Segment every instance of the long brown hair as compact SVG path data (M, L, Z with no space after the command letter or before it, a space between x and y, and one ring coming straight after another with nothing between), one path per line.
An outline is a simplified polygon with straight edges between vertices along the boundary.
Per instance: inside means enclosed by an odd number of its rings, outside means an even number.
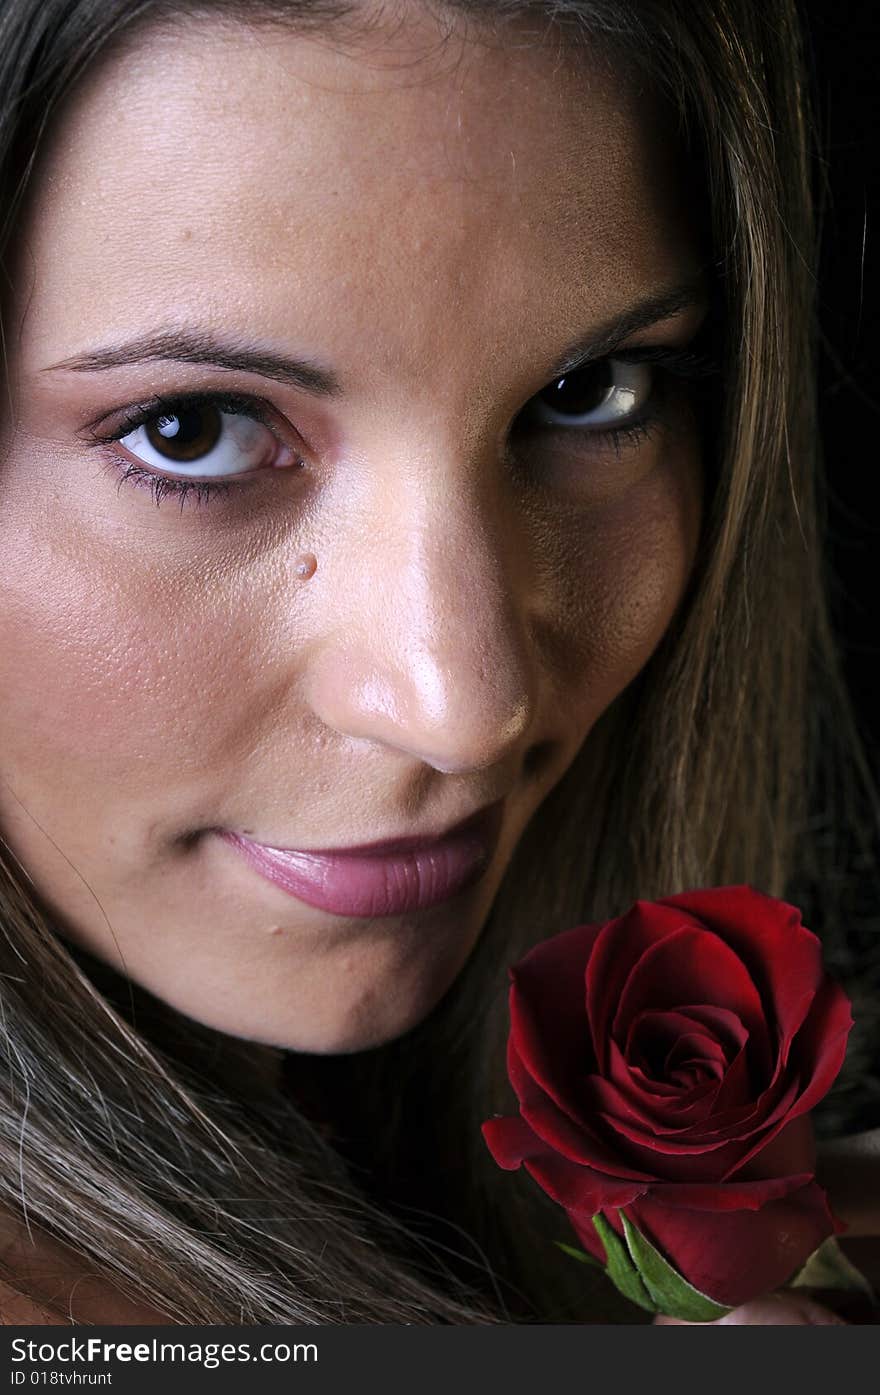
M678 114L682 145L703 176L724 370L706 429L707 504L699 556L687 595L652 659L594 727L575 762L525 830L474 954L439 1006L406 1036L373 1050L341 1056L286 1055L287 1091L255 1092L247 1042L225 1044L60 938L26 871L0 842L0 1031L5 1065L0 1086L0 1202L51 1233L132 1295L190 1324L576 1322L626 1319L603 1280L562 1257L552 1241L572 1239L563 1217L523 1173L500 1174L482 1142L480 1121L513 1105L505 1069L507 967L538 940L567 926L621 912L634 900L712 884L744 882L796 901L845 964L846 856L837 829L869 857L877 803L844 693L826 603L814 390L813 268L815 243L808 106L794 0L484 0L460 0L435 9L480 24L553 20L569 44L601 44L640 65ZM307 26L359 25L362 7L326 0L176 4L161 0L4 0L0 22L0 262L7 292L16 226L46 125L93 56L140 26L191 14ZM834 1128L847 1124L845 1091L835 1097Z

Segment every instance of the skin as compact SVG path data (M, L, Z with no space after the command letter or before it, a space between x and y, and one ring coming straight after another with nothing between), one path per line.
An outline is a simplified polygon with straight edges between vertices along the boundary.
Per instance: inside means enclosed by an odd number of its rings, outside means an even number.
M40 168L22 237L11 361L14 413L2 428L0 630L6 677L0 697L0 829L64 934L216 1032L263 1043L270 1082L282 1051L354 1052L394 1038L426 1016L466 963L521 834L605 710L648 661L683 597L700 533L700 444L684 391L670 392L652 437L619 448L573 433L522 433L515 425L567 347L642 299L693 278L702 261L663 115L618 72L561 54L550 39L494 48L458 30L442 45L434 21L411 10L405 24L352 44L203 22L149 35L97 64L64 113ZM436 831L502 795L506 806L498 852L482 883L446 906L400 918L350 919L312 910L261 879L209 830L226 827L287 848L340 846L411 831ZM88 428L147 396L229 390L264 400L282 443L302 454L303 469L264 469L224 502L161 504L120 478ZM333 401L248 373L165 361L87 372L60 365L112 343L174 327L215 333L332 366L344 389ZM68 1291L77 1321L160 1322L163 1315L129 1304L46 1239L44 1298ZM621 344L683 347L700 329L700 303L624 339ZM743 1308L724 1322L827 1321L797 1299ZM49 1312L2 1288L3 1321L55 1321ZM33 1242L10 1216L2 1239L33 1272Z
M567 62L553 41L492 45L458 36L438 47L435 21L412 15L402 29L345 46L291 32L180 23L101 62L64 113L37 180L21 245L14 425L7 430L0 490L2 832L65 933L181 1011L223 1032L302 1052L353 1052L391 1039L422 1019L451 985L472 950L519 837L602 713L649 659L683 596L700 531L700 444L683 388L674 391L655 435L619 449L572 432L526 431L516 424L569 345L642 300L696 275L701 264L658 111L600 66ZM445 905L404 916L358 920L312 909L264 880L209 829L228 828L283 848L343 846L407 832L437 831L505 795L500 847L483 881ZM275 430L305 458L305 469L261 469L224 501L161 503L116 474L88 429L150 396L199 389L251 394L268 402ZM345 389L333 401L248 373L161 361L89 372L57 365L110 344L175 326L212 331L332 366ZM627 339L630 344L686 346L705 313L699 304ZM295 571L304 553L318 561L308 580Z
M747 1303L707 1325L847 1325L843 1319L829 1309L809 1298L777 1293ZM654 1325L705 1325L659 1315L654 1320Z

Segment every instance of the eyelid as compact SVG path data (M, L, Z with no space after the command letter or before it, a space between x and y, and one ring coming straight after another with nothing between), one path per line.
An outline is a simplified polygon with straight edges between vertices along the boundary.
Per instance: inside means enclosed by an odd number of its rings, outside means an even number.
M112 453L117 466L127 466L127 477L143 470L154 480L164 481L170 491L175 483L185 488L190 484L204 489L205 493L221 489L223 480L243 485L252 481L267 466L272 469L305 466L309 448L297 429L271 404L255 394L212 389L155 394L150 398L106 414L84 432L91 445ZM124 444L127 438L161 416L170 416L206 406L225 416L258 423L273 441L273 460L251 461L251 468L211 471L206 460L203 473L197 474L201 461L195 460L186 468L171 459L145 460L135 447ZM101 426L102 421L113 425Z
M211 390L198 390L180 393L156 394L151 398L104 415L86 431L93 447L100 447L107 466L116 477L118 490L127 480L140 489L150 491L157 507L166 496L177 496L182 513L186 501L193 497L200 504L229 495L251 483L265 471L261 467L203 475L175 469L175 461L145 461L135 449L124 444L125 440L159 417L173 415L195 407L209 406L220 414L258 423L274 441L272 467L303 467L305 446L295 429L282 417L287 430L275 426L278 414L265 400L250 394ZM101 422L111 421L114 414L117 419L113 427L101 428ZM287 439L288 431L297 437L295 443Z
M702 347L698 341L686 347L673 347L664 345L648 346L637 346L627 349L621 349L606 357L634 363L653 363L672 373L692 379L704 379L720 374L721 365L711 346Z
M155 417L176 408L210 405L218 410L251 417L277 433L275 429L277 414L264 399L249 394L210 390L183 391L155 395L104 414L83 430L95 443L110 443L118 440ZM111 428L105 424L115 420L115 424Z
M709 378L720 373L721 365L710 336L702 331L688 345L674 346L666 344L622 346L599 357L588 358L549 381L545 386L550 386L564 377L613 361L637 363L647 362L680 376L693 379Z
M522 410L526 415L544 392L569 378L608 364L646 364L657 368L660 372L696 383L717 376L721 370L720 362L714 351L714 346L704 328L690 343L684 346L656 345L635 345L619 348L600 357L592 357L547 382ZM574 431L587 428L573 423L570 429ZM599 436L603 432L600 424L592 434ZM662 385L655 382L654 393Z

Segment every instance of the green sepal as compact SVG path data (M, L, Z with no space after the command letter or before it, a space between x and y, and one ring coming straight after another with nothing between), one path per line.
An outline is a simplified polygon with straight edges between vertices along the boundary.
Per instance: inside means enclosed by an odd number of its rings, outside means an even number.
M654 1309L666 1315L692 1322L711 1322L729 1313L732 1309L716 1302L687 1282L663 1257L650 1241L636 1229L625 1213L620 1212L631 1263L652 1301Z
M572 1256L573 1260L579 1260L586 1264L591 1264L596 1269L601 1269L602 1266L595 1256L586 1250L576 1250L574 1244L563 1244L561 1240L554 1240L554 1244L558 1244L559 1248Z
M604 1246L606 1255L606 1273L623 1296L649 1312L656 1313L658 1309L622 1241L600 1212L592 1216L592 1222Z
M596 1268L602 1269L603 1267L597 1258L591 1254L585 1251L577 1249L560 1241L555 1241L555 1243L566 1253L575 1258Z
M832 1235L822 1242L796 1273L788 1282L787 1287L803 1287L864 1293L875 1306L878 1300L870 1282L848 1258L840 1247L836 1237Z

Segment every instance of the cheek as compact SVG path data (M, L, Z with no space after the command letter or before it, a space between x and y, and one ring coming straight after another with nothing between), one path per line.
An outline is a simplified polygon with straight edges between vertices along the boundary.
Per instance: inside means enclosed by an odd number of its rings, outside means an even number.
M13 530L4 529L0 583L4 599L0 621L0 642L4 656L4 680L0 697L0 728L5 776L13 788L22 780L21 797L35 799L49 812L79 800L99 813L161 789L172 796L181 776L207 774L246 746L254 717L248 690L259 666L258 629L231 606L208 571L171 565L160 569L146 561L149 550L121 547L119 539L69 521L49 527L37 514Z
M561 521L557 512L552 523L538 523L555 578L556 623L544 626L538 637L547 657L547 667L559 677L559 694L572 723L582 735L645 665L663 637L683 597L692 570L700 533L702 500L702 466L699 444L691 432L678 434L674 451L660 449L653 467L618 498L586 514L573 510Z
M0 636L5 674L0 700L0 748L12 799L0 788L0 816L7 827L19 797L37 819L87 842L97 829L129 831L134 844L138 817L190 826L202 802L209 822L216 816L218 794L275 764L281 712L286 764L300 742L304 779L314 761L315 732L292 719L290 700L299 680L298 621L283 626L285 652L279 652L277 577L218 538L214 546L170 545L161 515L132 528L116 513L71 516L44 491L41 505L23 509L12 471L1 490ZM618 497L600 507L534 510L527 529L532 573L545 602L531 612L531 640L548 725L566 725L572 747L651 656L681 599L696 547L700 507L698 451L678 446ZM278 797L258 779L260 802Z

